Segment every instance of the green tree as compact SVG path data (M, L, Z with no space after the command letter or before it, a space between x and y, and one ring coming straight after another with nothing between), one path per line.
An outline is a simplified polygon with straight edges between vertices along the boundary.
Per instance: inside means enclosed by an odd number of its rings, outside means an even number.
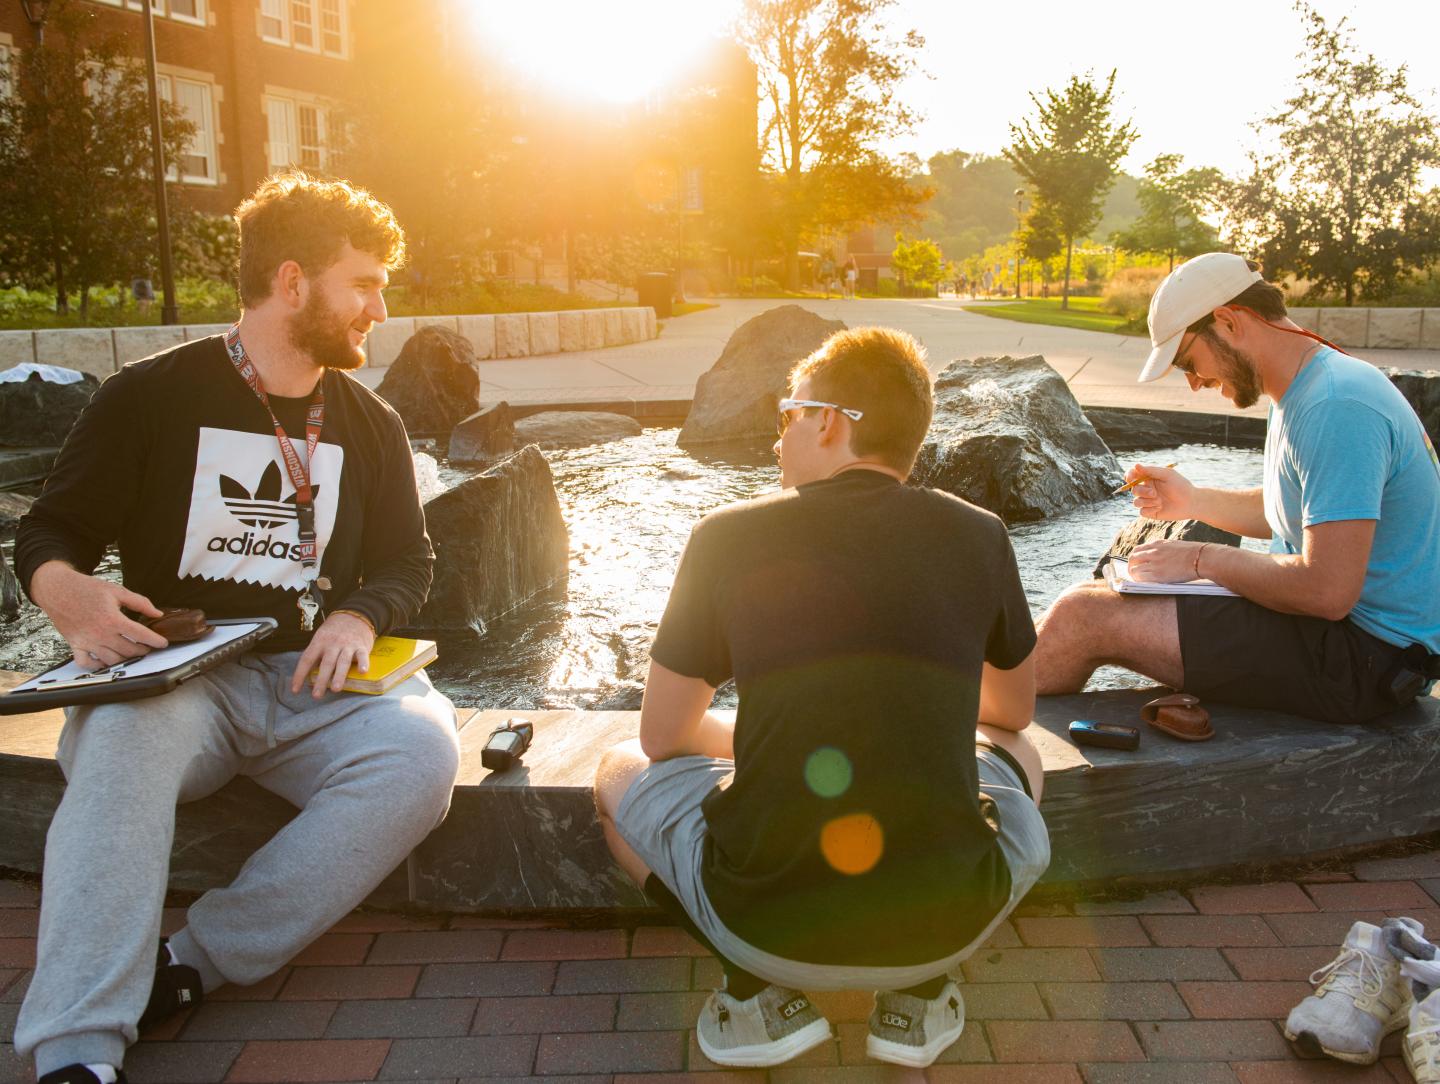
M1104 199L1114 182L1118 163L1138 136L1131 123L1116 124L1112 118L1115 71L1111 72L1102 89L1091 77L1072 76L1062 91L1048 89L1041 95L1030 95L1037 115L1010 126L1012 142L1003 153L1030 186L1035 213L1045 215L1064 244L1065 265L1061 308L1067 308L1075 239L1084 237L1100 220Z
M929 238L907 240L902 231L895 234L896 246L891 255L891 263L894 270L899 273L902 285L917 288L931 287L940 280L945 264L940 248Z
M69 0L60 0L50 8L45 44L24 50L14 65L12 93L0 95L0 263L8 278L56 291L56 312L69 312L69 293L77 291L82 316L87 314L93 286L124 281L157 262L156 229L153 217L152 160L147 84L140 63L129 58L123 37L93 35L94 13ZM163 159L174 169L195 129L175 108L162 101ZM183 209L172 187L169 202L177 225L183 225Z
M1340 290L1349 306L1359 293L1372 298L1386 295L1404 270L1424 266L1440 254L1440 236L1421 225L1426 216L1421 171L1440 165L1440 149L1435 120L1409 89L1406 67L1387 69L1371 54L1359 52L1344 19L1331 28L1316 10L1302 2L1295 6L1307 26L1297 93L1256 125L1257 131L1274 137L1278 151L1252 154L1250 172L1231 186L1227 201L1228 219L1238 245L1259 253L1271 277L1290 270L1312 280L1319 287Z
M1142 213L1129 227L1113 234L1113 243L1126 251L1155 253L1167 256L1172 271L1177 256L1188 257L1212 250L1218 245L1218 231L1202 220L1201 215L1216 205L1224 183L1219 171L1208 167L1181 171L1182 155L1164 153L1146 166L1146 179L1141 183L1138 194Z
M861 222L912 217L928 193L909 185L902 169L877 151L878 142L909 131L917 117L897 96L899 83L912 70L923 39L913 31L892 39L883 28L881 16L896 0L746 0L736 31L756 65L762 109L762 161L780 183L779 209L787 288L799 286L798 253L803 239L822 227L841 228Z

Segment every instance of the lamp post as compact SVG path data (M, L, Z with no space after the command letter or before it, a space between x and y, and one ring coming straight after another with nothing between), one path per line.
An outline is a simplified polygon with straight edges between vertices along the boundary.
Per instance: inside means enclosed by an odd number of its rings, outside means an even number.
M47 18L50 0L21 0L23 10L34 31L36 46L42 46L44 39L44 25Z
M1016 273L1015 296L1018 301L1021 297L1021 271L1022 259L1020 253L1020 233L1023 228L1023 208L1025 192L1024 188L1017 188L1014 192L1016 199L1017 222L1016 241Z
M163 293L161 319L163 325L174 325L179 323L175 292L165 184L165 170L162 137L162 121L156 67L152 0L141 0L151 122L152 166Z

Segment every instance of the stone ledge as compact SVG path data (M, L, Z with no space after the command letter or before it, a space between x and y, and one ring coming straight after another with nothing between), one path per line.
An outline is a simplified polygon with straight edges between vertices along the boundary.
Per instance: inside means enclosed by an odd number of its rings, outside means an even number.
M1150 692L1141 690L1042 698L1032 734L1047 767L1043 811L1051 830L1054 856L1046 884L1176 881L1228 870L1281 866L1440 830L1440 816L1426 784L1440 758L1440 699L1433 697L1368 727L1340 727L1267 712L1214 708L1215 740L1194 745L1171 740L1142 725L1141 749L1133 753L1075 747L1064 734L1070 719L1133 723ZM645 900L610 861L594 811L589 784L603 750L637 733L639 712L461 711L462 767L449 817L369 900L374 905L453 911L566 911L642 908ZM179 806L170 886L195 891L230 881L247 857L292 817L294 809L248 780L240 778L205 800ZM45 832L64 787L53 754L62 714L55 711L0 719L0 866L36 873L42 864ZM479 752L494 725L516 715L536 723L535 743L519 769L497 776L480 766Z

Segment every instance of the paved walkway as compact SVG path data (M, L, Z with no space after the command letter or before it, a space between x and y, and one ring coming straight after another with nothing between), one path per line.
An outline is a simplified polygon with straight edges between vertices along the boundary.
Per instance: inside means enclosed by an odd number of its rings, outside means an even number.
M946 300L806 300L798 303L826 318L843 320L847 325L881 324L900 328L916 336L927 348L935 372L957 358L993 354L1042 354L1068 380L1082 405L1129 406L1231 413L1234 408L1215 391L1191 393L1178 372L1144 386L1134 381L1148 350L1148 339L1003 320L962 311L969 301ZM602 350L480 362L482 399L488 403L504 399L516 405L644 400L681 401L691 399L696 381L717 360L733 330L759 313L790 302L779 300L724 300L715 308L668 320L657 340ZM1440 370L1440 351L1360 351L1377 364ZM384 372L371 370L361 374L373 386ZM1248 412L1263 415L1263 406Z
M692 1037L695 1013L720 976L716 962L678 929L663 926L572 928L462 916L414 918L356 912L278 974L253 988L223 988L201 1009L171 1020L131 1050L126 1069L136 1083L462 1081L483 1078L655 1082L686 1078L720 1084L741 1074L716 1075ZM1278 1024L1309 990L1309 972L1331 960L1351 922L1404 914L1440 928L1440 851L1405 858L1369 861L1284 881L1161 892L1133 901L1025 905L962 970L969 1023L961 1038L923 1078L931 1081L1009 1084L1181 1084L1409 1081L1392 1035L1381 1063L1368 1069L1296 1058ZM868 993L815 995L837 1038L770 1075L775 1082L856 1084L923 1077L869 1061L864 1054ZM33 958L37 914L34 889L14 881L0 884L0 1082L31 1080L9 1043ZM184 921L180 911L166 912L168 929Z

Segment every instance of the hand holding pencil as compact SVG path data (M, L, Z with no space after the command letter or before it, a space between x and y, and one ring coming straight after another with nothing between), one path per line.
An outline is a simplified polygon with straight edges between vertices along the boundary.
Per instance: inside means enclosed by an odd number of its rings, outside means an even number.
M1162 465L1134 464L1126 473L1126 485L1115 492L1131 492L1136 510L1145 518L1160 520L1178 520L1192 518L1191 509L1195 487L1185 477L1174 470L1175 464Z

